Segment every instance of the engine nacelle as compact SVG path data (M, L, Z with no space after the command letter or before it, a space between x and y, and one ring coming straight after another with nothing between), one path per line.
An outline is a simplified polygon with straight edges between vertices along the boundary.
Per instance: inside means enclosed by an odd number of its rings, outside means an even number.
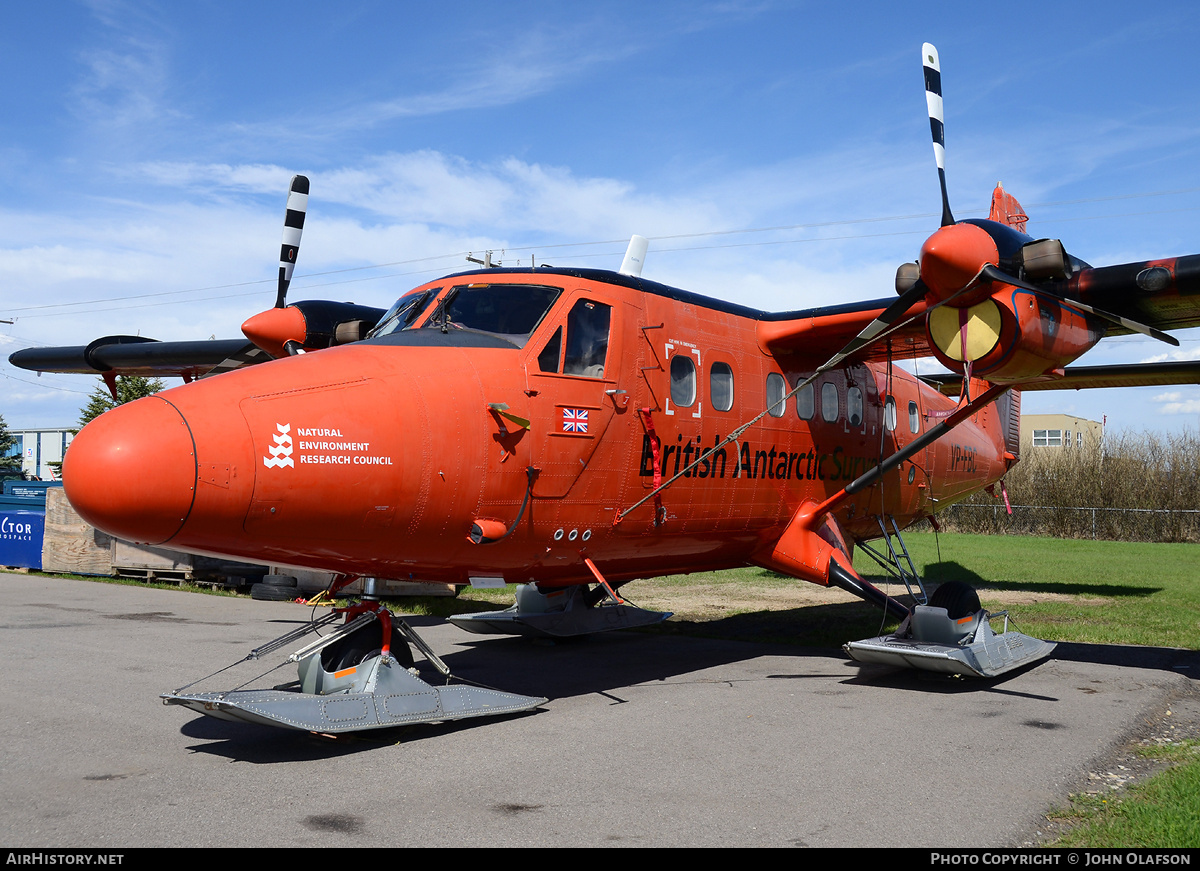
M256 345L275 357L287 356L286 345L291 342L310 351L361 340L382 316L385 310L356 304L319 300L303 300L281 308L269 309L247 320L242 326L243 333Z
M936 360L953 371L963 374L967 360L971 363L972 374L995 383L1018 383L1037 380L1070 363L1096 344L1104 334L1104 328L1067 302L1058 302L1023 289L997 283L992 295L972 305L958 308L946 304L932 310L927 319L927 334Z

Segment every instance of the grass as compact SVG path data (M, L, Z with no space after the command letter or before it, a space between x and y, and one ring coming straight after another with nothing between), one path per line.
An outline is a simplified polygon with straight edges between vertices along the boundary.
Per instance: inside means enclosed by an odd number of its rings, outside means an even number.
M957 534L942 534L938 542L932 533L916 533L905 536L919 571L926 580L940 582L956 578L970 582L978 589L983 606L993 611L1008 609L1025 633L1051 640L1109 644L1132 644L1196 649L1200 644L1200 544L1139 543Z
M1133 543L958 534L911 533L904 536L920 575L934 584L954 579L965 580L977 588L983 605L993 612L1007 610L1021 632L1050 640L1103 644L1125 644L1197 649L1200 645L1200 545ZM674 619L650 631L827 647L892 630L896 624L881 621L881 611L837 590L828 590L756 567L636 581L621 589L637 605L675 612ZM456 613L507 608L513 601L515 587L490 590L465 589L457 599L435 598L404 600L404 610L441 617ZM886 582L875 563L859 552L855 568L881 585Z
M1119 848L1138 847L1176 848L1200 846L1200 746L1194 740L1172 745L1145 749L1143 753L1173 766L1143 783L1130 787L1126 793L1082 794L1071 796L1069 807L1054 812L1048 817L1070 829L1051 845L1061 847Z

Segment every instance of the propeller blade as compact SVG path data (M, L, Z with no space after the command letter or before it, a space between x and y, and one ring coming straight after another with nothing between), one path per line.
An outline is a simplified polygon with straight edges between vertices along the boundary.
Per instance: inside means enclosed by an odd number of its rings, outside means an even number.
M999 281L1031 292L1042 298L1077 308L1151 338L1178 347L1180 342L1173 336L1155 328L1110 312L1095 307L1077 300L1059 296L1016 277L1003 272L998 267L990 265L985 266L981 274L984 279L994 282Z
M924 43L922 47L923 65L927 104L936 163L938 170L942 196L943 212L941 222L942 228L956 223L950 209L945 172L944 113L939 55L936 48L931 43Z
M1072 299L1062 298L1057 298L1061 302L1066 305L1082 309L1102 318L1149 337L1173 346L1178 347L1180 343L1174 336L1144 324Z
M929 288L919 279L907 290L873 320L839 352L817 371L823 371L836 366L842 361L873 342L886 330L905 315L911 307L924 297Z
M277 298L274 308L283 308L299 248L306 213L309 189L309 179L303 175L294 175L291 181L286 209L281 250Z

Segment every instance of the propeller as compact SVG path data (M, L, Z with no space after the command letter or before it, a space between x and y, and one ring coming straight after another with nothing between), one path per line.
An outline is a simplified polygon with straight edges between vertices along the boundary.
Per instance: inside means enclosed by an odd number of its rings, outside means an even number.
M288 305L286 297L299 249L307 208L309 192L309 179L303 175L296 175L291 178L285 215L280 258L277 298L274 307L253 316L243 323L242 331L252 344L274 358L297 355L313 350L360 340L380 319L385 310L350 303L319 300L304 300Z
M897 274L897 290L901 297L860 334L860 338L871 330L875 336L902 317L922 295L931 308L953 300L955 308L966 308L977 304L992 295L997 282L1026 290L1045 300L1074 307L1133 331L1178 347L1178 340L1164 332L1139 322L1060 295L1002 269L1000 252L991 234L976 224L955 222L950 208L945 168L944 112L939 54L935 46L925 42L921 48L928 114L941 191L943 209L940 228L923 244L917 270L910 264L903 264ZM1065 265L1067 256L1056 241L1055 245ZM1043 242L1031 243L1025 247L1042 246Z
M303 175L294 175L291 181L286 208L281 249L277 297L275 307L281 309L285 307L287 294L298 252L306 214L309 189L309 179Z

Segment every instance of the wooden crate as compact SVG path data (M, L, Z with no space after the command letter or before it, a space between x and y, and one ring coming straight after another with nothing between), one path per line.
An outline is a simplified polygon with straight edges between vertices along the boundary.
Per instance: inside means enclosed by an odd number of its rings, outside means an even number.
M42 552L42 571L52 573L112 575L111 548L112 538L83 521L67 500L65 493L61 487L53 487L46 490L46 507L45 530Z

